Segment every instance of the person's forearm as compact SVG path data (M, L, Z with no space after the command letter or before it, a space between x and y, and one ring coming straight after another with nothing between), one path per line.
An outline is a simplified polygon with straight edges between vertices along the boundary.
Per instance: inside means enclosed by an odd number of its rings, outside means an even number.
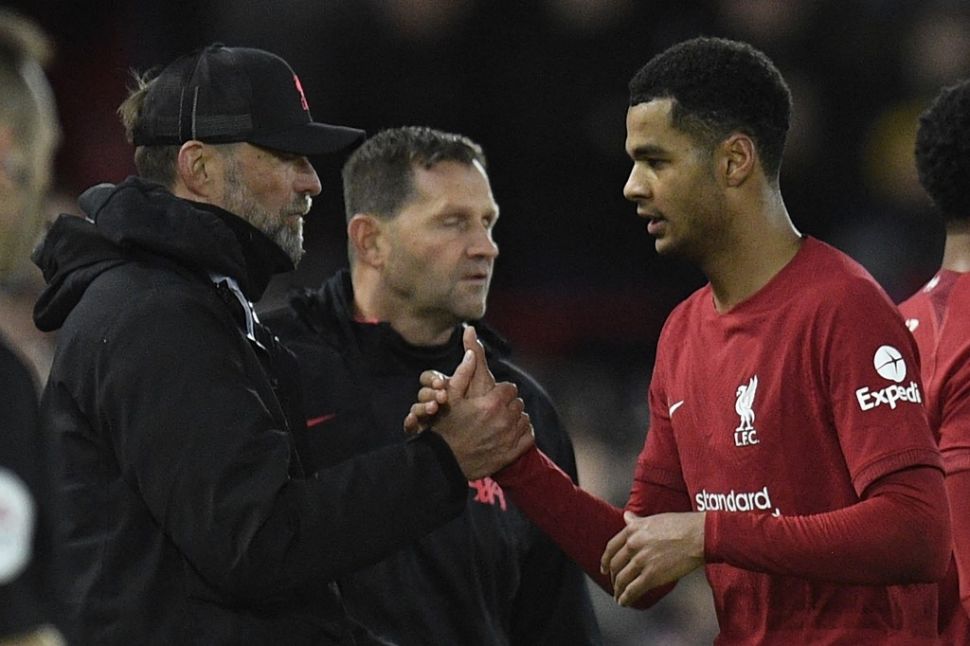
M492 476L527 517L555 541L566 554L575 561L605 590L612 592L609 577L600 573L600 558L607 542L625 526L621 510L577 487L569 477L538 449L532 448L518 460Z
M774 516L763 514L708 512L705 529L705 555L707 562L720 562L755 571L849 584L885 585L938 581L945 572L949 555L950 536L942 474L935 468L921 467L890 474L873 484L859 503L839 510L805 516Z
M571 479L539 450L533 447L514 463L493 476L515 504L599 585L608 594L614 594L610 577L600 572L600 559L608 541L624 527L623 510L608 503L576 486ZM668 585L652 590L637 602L636 607L645 608L655 603L674 586Z

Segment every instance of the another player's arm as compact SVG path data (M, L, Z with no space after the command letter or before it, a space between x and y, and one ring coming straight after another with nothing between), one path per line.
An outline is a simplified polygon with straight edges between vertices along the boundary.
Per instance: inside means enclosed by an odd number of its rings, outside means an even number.
M942 414L942 422L939 430L941 450L946 471L945 486L948 494L953 543L953 552L957 568L961 602L965 611L970 615L970 515L966 511L970 506L970 341L961 341L960 349L951 355L950 365L954 367L949 376L945 390Z
M965 612L970 616L970 514L965 513L970 506L970 469L948 473L945 484L949 500L953 542L953 551L956 563L960 588L960 599Z

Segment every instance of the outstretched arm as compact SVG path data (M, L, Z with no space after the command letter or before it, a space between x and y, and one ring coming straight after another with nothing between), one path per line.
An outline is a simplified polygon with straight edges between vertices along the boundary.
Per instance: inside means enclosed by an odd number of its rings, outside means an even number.
M515 503L531 520L554 540L568 556L577 562L595 582L609 594L614 594L613 583L608 572L601 569L601 556L609 541L625 528L623 510L608 503L575 485L570 478L537 449L531 449L514 463L493 476ZM649 501L646 513L688 509L688 502L682 493L659 486L651 486L648 491L641 486L642 499ZM646 609L672 589L673 584L657 588L639 599L636 607Z

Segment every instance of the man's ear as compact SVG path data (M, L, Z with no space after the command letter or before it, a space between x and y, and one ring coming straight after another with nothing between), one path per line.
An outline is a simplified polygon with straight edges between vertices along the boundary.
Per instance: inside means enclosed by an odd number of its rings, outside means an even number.
M386 246L383 238L386 222L378 217L364 213L356 213L349 221L347 227L348 240L356 258L360 262L373 267L383 266Z
M741 185L754 173L759 159L754 141L748 135L741 133L734 133L719 144L720 160L719 169L726 186L731 187L737 187Z
M187 193L186 197L199 201L210 202L215 195L217 183L215 173L216 167L222 162L217 157L213 148L199 141L191 140L182 144L177 156L177 171L179 183L184 187Z

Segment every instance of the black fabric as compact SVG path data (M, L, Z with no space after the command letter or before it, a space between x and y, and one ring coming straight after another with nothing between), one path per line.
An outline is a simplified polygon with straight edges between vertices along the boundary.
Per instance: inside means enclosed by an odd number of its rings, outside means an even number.
M349 612L374 631L402 645L459 644L463 646L599 644L600 637L582 572L512 504L490 478L468 484L466 513L377 564L338 579ZM444 346L420 348L409 344L386 323L354 323L350 274L343 270L318 289L295 295L289 307L261 315L264 321L295 354L300 365L308 423L299 449L305 464L322 468L365 452L406 445L402 422L417 392L420 371L432 368L451 374L463 355L460 326ZM509 361L507 344L483 324L475 323L496 379L516 382L534 424L538 445L575 479L576 469L572 446L546 393L528 376ZM381 484L390 490L399 485L391 477L381 477Z
M64 603L77 644L375 644L347 618L333 579L368 564L458 515L465 506L465 485L454 457L431 439L379 450L312 474L299 463L293 438L304 423L293 358L258 324L252 339L246 337L244 308L225 281L216 286L208 274L226 275L256 297L272 271L289 267L282 252L246 223L226 224L233 215L176 198L157 186L130 178L117 187L102 187L83 200L94 220L63 216L55 222L36 257L49 283L37 306L34 319L42 329L59 329L58 346L42 406L43 424L61 461L57 472L65 506L56 526L64 545ZM373 484L384 477L396 481L393 490Z
M22 633L45 624L58 623L50 600L52 555L50 529L50 520L54 507L49 484L47 450L38 426L37 391L30 371L0 336L0 391L3 403L0 407L0 531L4 542L0 549L5 555L20 548L12 543L9 533L11 523L21 524L23 520L12 519L15 509L7 508L17 497L26 496L33 508L33 536L30 542L30 559L24 568L11 569L0 578L0 639Z
M313 155L339 151L363 140L364 132L357 129L314 122L299 79L283 58L259 49L214 44L177 59L163 69L147 91L139 120L132 135L135 145L177 145L192 139L210 143L247 142L295 154Z

